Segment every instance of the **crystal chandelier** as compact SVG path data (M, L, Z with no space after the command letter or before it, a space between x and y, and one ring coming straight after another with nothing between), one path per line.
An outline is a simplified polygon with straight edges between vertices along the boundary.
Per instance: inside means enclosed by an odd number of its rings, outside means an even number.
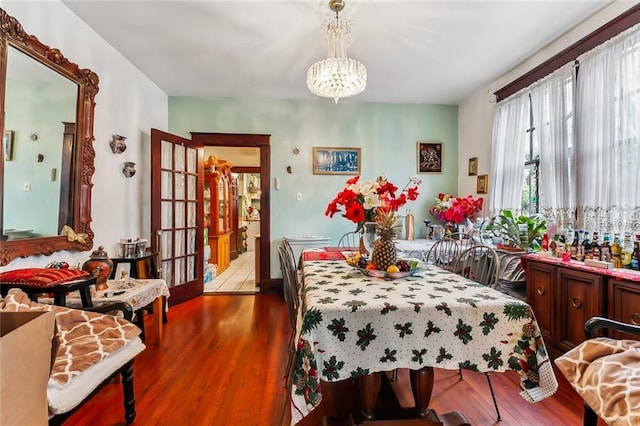
M325 37L328 52L327 58L319 61L310 66L307 73L307 86L312 93L322 97L333 98L337 104L340 98L357 95L365 89L367 80L367 74L366 67L358 61L347 57L347 48L350 42L351 21L339 18L339 13L344 7L344 0L329 0L329 7L335 14L335 19L329 19L324 25L326 30Z

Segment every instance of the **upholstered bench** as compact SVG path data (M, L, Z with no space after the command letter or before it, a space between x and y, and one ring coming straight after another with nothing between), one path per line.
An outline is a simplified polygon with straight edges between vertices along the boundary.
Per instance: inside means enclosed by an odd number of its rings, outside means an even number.
M92 303L90 290L90 286L96 283L96 277L84 270L72 269L42 268L25 268L0 273L0 294L5 296L10 288L18 288L27 293L32 301L37 302L37 295L44 293L53 293L54 300L54 304L60 306L66 306L66 294L72 291L78 290L82 301L83 307L92 307Z
M19 289L10 289L6 297L0 298L0 311L5 312L40 311L54 311L57 330L54 344L57 348L47 387L47 397L50 420L50 424L60 424L99 387L109 381L111 377L121 373L124 397L125 419L130 424L136 416L133 383L133 359L146 348L139 337L140 329L129 321L113 315L32 302L27 295ZM120 304L126 307L127 317L131 319L132 311L130 305ZM113 309L112 306L98 309Z
M596 337L587 340L555 360L555 364L584 401L584 425L597 425L597 417L602 418L608 425L640 425L640 341L627 339L614 339L606 337ZM640 335L640 327L603 318L596 317L589 320L585 326L585 332L590 338L598 328L607 328Z

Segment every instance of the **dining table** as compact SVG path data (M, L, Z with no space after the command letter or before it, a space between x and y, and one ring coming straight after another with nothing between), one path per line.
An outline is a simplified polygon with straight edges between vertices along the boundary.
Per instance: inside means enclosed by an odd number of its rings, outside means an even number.
M402 368L411 370L411 380L416 401L416 417L429 416L429 401L433 390L433 368L457 370L461 368L481 372L515 371L520 377L520 395L527 401L533 403L553 395L558 386L534 313L527 303L436 266L420 262L414 270L405 274L393 274L395 278L369 276L368 271L350 265L344 260L351 253L328 247L306 250L302 254L301 270L302 279L291 393L291 411L292 425L298 423L320 405L322 398L322 382L337 382L357 379L360 389L362 418L372 420L376 418L376 400L380 382L380 374Z

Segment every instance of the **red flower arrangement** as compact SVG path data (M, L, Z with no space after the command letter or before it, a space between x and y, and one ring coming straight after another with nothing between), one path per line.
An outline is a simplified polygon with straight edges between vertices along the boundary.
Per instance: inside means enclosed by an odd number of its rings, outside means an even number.
M457 198L450 194L444 193L439 193L435 199L436 201L436 205L430 209L430 213L436 217L439 221L458 224L463 223L467 218L471 218L478 212L482 210L484 201L482 197L475 199L470 195L465 198Z
M353 222L358 224L356 231L361 230L365 222L375 222L378 209L385 211L396 211L410 200L415 201L418 196L418 186L422 181L416 178L410 178L406 186L397 194L398 188L383 176L378 177L376 181L359 182L360 175L346 181L344 189L328 204L325 215L332 218L338 212L344 217Z

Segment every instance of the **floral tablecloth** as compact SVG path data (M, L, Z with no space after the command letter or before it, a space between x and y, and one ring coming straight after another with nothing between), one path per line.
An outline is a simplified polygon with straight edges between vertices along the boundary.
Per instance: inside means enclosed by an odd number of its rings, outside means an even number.
M521 396L532 403L552 395L557 390L557 383L537 323L529 306L523 302L432 265L420 264L421 271L415 275L391 281L367 276L340 260L308 260L303 262L302 322L298 332L292 395L292 423L296 423L318 405L322 398L319 385L320 380L332 382L370 373L401 368L419 369L428 366L447 369L465 368L481 372L515 370L521 377Z

